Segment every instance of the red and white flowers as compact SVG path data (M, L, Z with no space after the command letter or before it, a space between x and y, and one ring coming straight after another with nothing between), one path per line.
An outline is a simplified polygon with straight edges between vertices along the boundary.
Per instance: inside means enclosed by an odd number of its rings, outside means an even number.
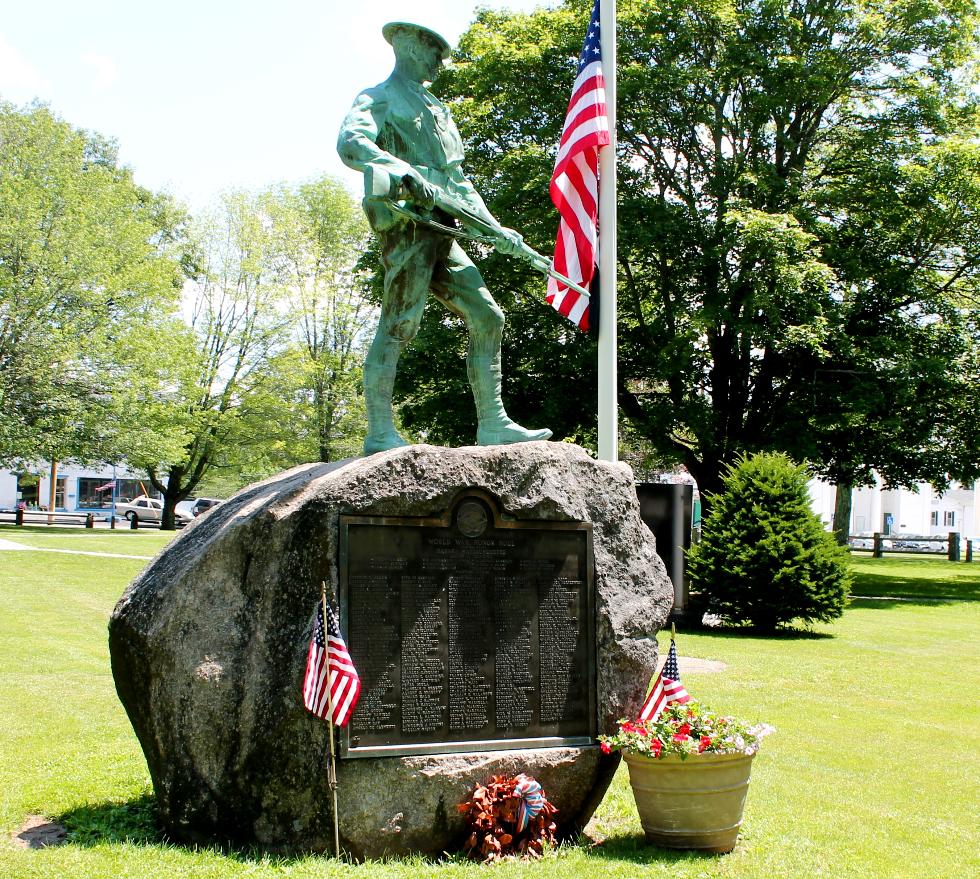
M682 759L701 753L735 753L754 754L765 736L774 731L773 727L767 724L750 725L733 717L719 714L708 709L695 700L682 704L667 705L655 721L619 721L619 730L614 735L599 735L600 747L605 754L615 751L647 755L655 759L678 754Z

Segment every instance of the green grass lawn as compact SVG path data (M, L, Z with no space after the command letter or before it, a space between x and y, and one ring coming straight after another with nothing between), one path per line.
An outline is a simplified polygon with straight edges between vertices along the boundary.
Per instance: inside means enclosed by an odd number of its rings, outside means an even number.
M856 557L852 560L856 575L852 591L856 595L874 596L879 595L915 598L925 598L980 599L980 560L971 564L951 563L943 557L886 556L885 558Z
M145 529L131 530L127 527L113 530L107 529L64 528L37 526L26 526L0 525L0 539L36 548L79 550L89 552L102 552L132 555L153 556L174 537L174 532L166 532L155 529Z
M163 842L155 829L148 774L137 742L114 692L107 656L106 622L112 606L143 561L34 551L0 552L0 878L83 877L348 877L356 879L420 876L477 877L490 870L494 877L680 877L684 879L809 877L963 877L980 874L978 815L980 720L977 698L980 687L980 601L980 566L929 559L855 559L856 591L858 597L840 622L804 633L762 638L731 632L678 633L680 654L725 662L725 672L684 675L687 690L713 707L772 723L778 728L756 760L741 841L727 857L672 853L645 845L622 769L588 831L600 844L567 845L533 865L515 861L487 869L455 858L436 863L419 859L352 865L317 856L280 860L257 854L188 849ZM152 555L172 534L0 529L0 537L41 547ZM8 841L29 814L62 821L70 831L68 845L39 851L16 850Z

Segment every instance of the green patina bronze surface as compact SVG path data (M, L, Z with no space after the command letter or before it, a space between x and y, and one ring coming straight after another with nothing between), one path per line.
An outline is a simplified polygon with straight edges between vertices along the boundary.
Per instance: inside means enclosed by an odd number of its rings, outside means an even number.
M468 331L467 373L476 404L478 419L477 444L488 445L549 439L550 429L528 430L509 419L501 400L501 345L504 317L477 268L450 233L426 221L450 227L462 213L493 233L494 246L502 253L517 255L526 249L518 232L499 225L461 169L463 157L462 141L447 107L424 86L433 81L449 51L449 44L437 34L418 25L396 22L384 26L382 33L395 50L395 68L387 80L360 93L343 124L337 147L344 163L365 174L364 212L382 244L385 279L381 321L365 362L364 383L369 429L364 445L365 455L407 444L393 425L391 401L398 356L417 331L429 293L464 320Z

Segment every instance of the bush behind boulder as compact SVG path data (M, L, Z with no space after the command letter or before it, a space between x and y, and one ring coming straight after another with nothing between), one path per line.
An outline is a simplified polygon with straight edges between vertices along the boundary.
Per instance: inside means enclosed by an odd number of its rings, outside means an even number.
M692 590L698 591L706 611L734 624L748 622L767 632L797 619L805 622L828 621L841 617L852 581L846 551L837 544L810 507L807 470L780 453L762 453L739 459L726 472L723 491L711 498L711 507L702 527L702 540L688 554Z

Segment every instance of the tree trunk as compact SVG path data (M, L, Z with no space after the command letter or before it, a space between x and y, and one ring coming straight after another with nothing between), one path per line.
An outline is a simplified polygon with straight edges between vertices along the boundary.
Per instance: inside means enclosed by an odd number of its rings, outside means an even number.
M190 487L181 485L183 473L170 472L163 495L163 508L161 516L161 530L168 531L176 530L175 508L178 503L190 495Z
M335 406L325 404L321 416L321 422L318 426L319 431L320 461L326 463L330 463L333 457L332 452L332 447L334 416Z
M838 483L836 487L835 506L833 520L833 533L838 544L846 547L849 534L852 507L853 485L845 483Z
M717 459L697 461L691 454L685 462L687 468L697 483L701 505L702 523L711 508L714 495L720 493L723 489L723 479L724 465Z
M50 466L50 475L49 496L48 511L49 515L47 520L49 525L53 525L55 521L54 515L56 508L57 484L58 462L52 458Z
M200 479L200 473L194 472L188 479L187 483L183 484L183 478L187 473L187 468L175 465L168 470L165 482L159 478L155 471L149 469L148 474L154 488L163 495L163 509L161 515L161 530L168 530L172 531L176 529L175 510L177 504L190 496Z

